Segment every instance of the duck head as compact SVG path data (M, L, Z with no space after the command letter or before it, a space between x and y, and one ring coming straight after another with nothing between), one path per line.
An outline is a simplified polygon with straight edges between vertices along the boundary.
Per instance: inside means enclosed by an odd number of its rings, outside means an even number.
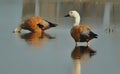
M79 25L80 21L80 16L78 12L74 10L70 11L69 12L69 13L63 17L71 17L75 19L75 21L74 25Z

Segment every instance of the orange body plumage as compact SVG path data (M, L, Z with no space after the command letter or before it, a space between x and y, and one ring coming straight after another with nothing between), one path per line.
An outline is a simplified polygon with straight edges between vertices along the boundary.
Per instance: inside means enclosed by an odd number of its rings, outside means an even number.
M40 17L34 16L36 17L32 17L26 20L13 31L16 32L20 32L22 28L23 29L28 30L32 32L41 32L48 29L52 27L56 27L58 25L53 23L46 21L48 20L45 20Z

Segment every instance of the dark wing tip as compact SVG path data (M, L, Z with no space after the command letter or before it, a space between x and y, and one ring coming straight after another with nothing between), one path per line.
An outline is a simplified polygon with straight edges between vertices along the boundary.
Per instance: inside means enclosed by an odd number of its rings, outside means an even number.
M89 34L91 38L98 38L98 35L92 32L89 33Z
M39 28L43 28L44 26L42 24L38 23L37 25Z
M44 20L48 22L50 27L56 27L58 24L53 23L46 20Z

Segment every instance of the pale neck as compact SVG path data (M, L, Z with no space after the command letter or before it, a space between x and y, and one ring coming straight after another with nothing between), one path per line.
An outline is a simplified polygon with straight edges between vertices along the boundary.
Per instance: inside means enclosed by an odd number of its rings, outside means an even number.
M76 17L74 17L75 21L74 26L76 26L80 24L80 16L79 15Z

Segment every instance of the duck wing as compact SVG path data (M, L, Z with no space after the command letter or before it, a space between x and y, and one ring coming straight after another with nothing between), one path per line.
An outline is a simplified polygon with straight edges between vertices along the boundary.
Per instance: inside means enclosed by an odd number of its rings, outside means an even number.
M80 28L83 28L82 33L80 34L85 35L91 38L97 38L98 35L94 33L92 28L86 25L85 25Z

